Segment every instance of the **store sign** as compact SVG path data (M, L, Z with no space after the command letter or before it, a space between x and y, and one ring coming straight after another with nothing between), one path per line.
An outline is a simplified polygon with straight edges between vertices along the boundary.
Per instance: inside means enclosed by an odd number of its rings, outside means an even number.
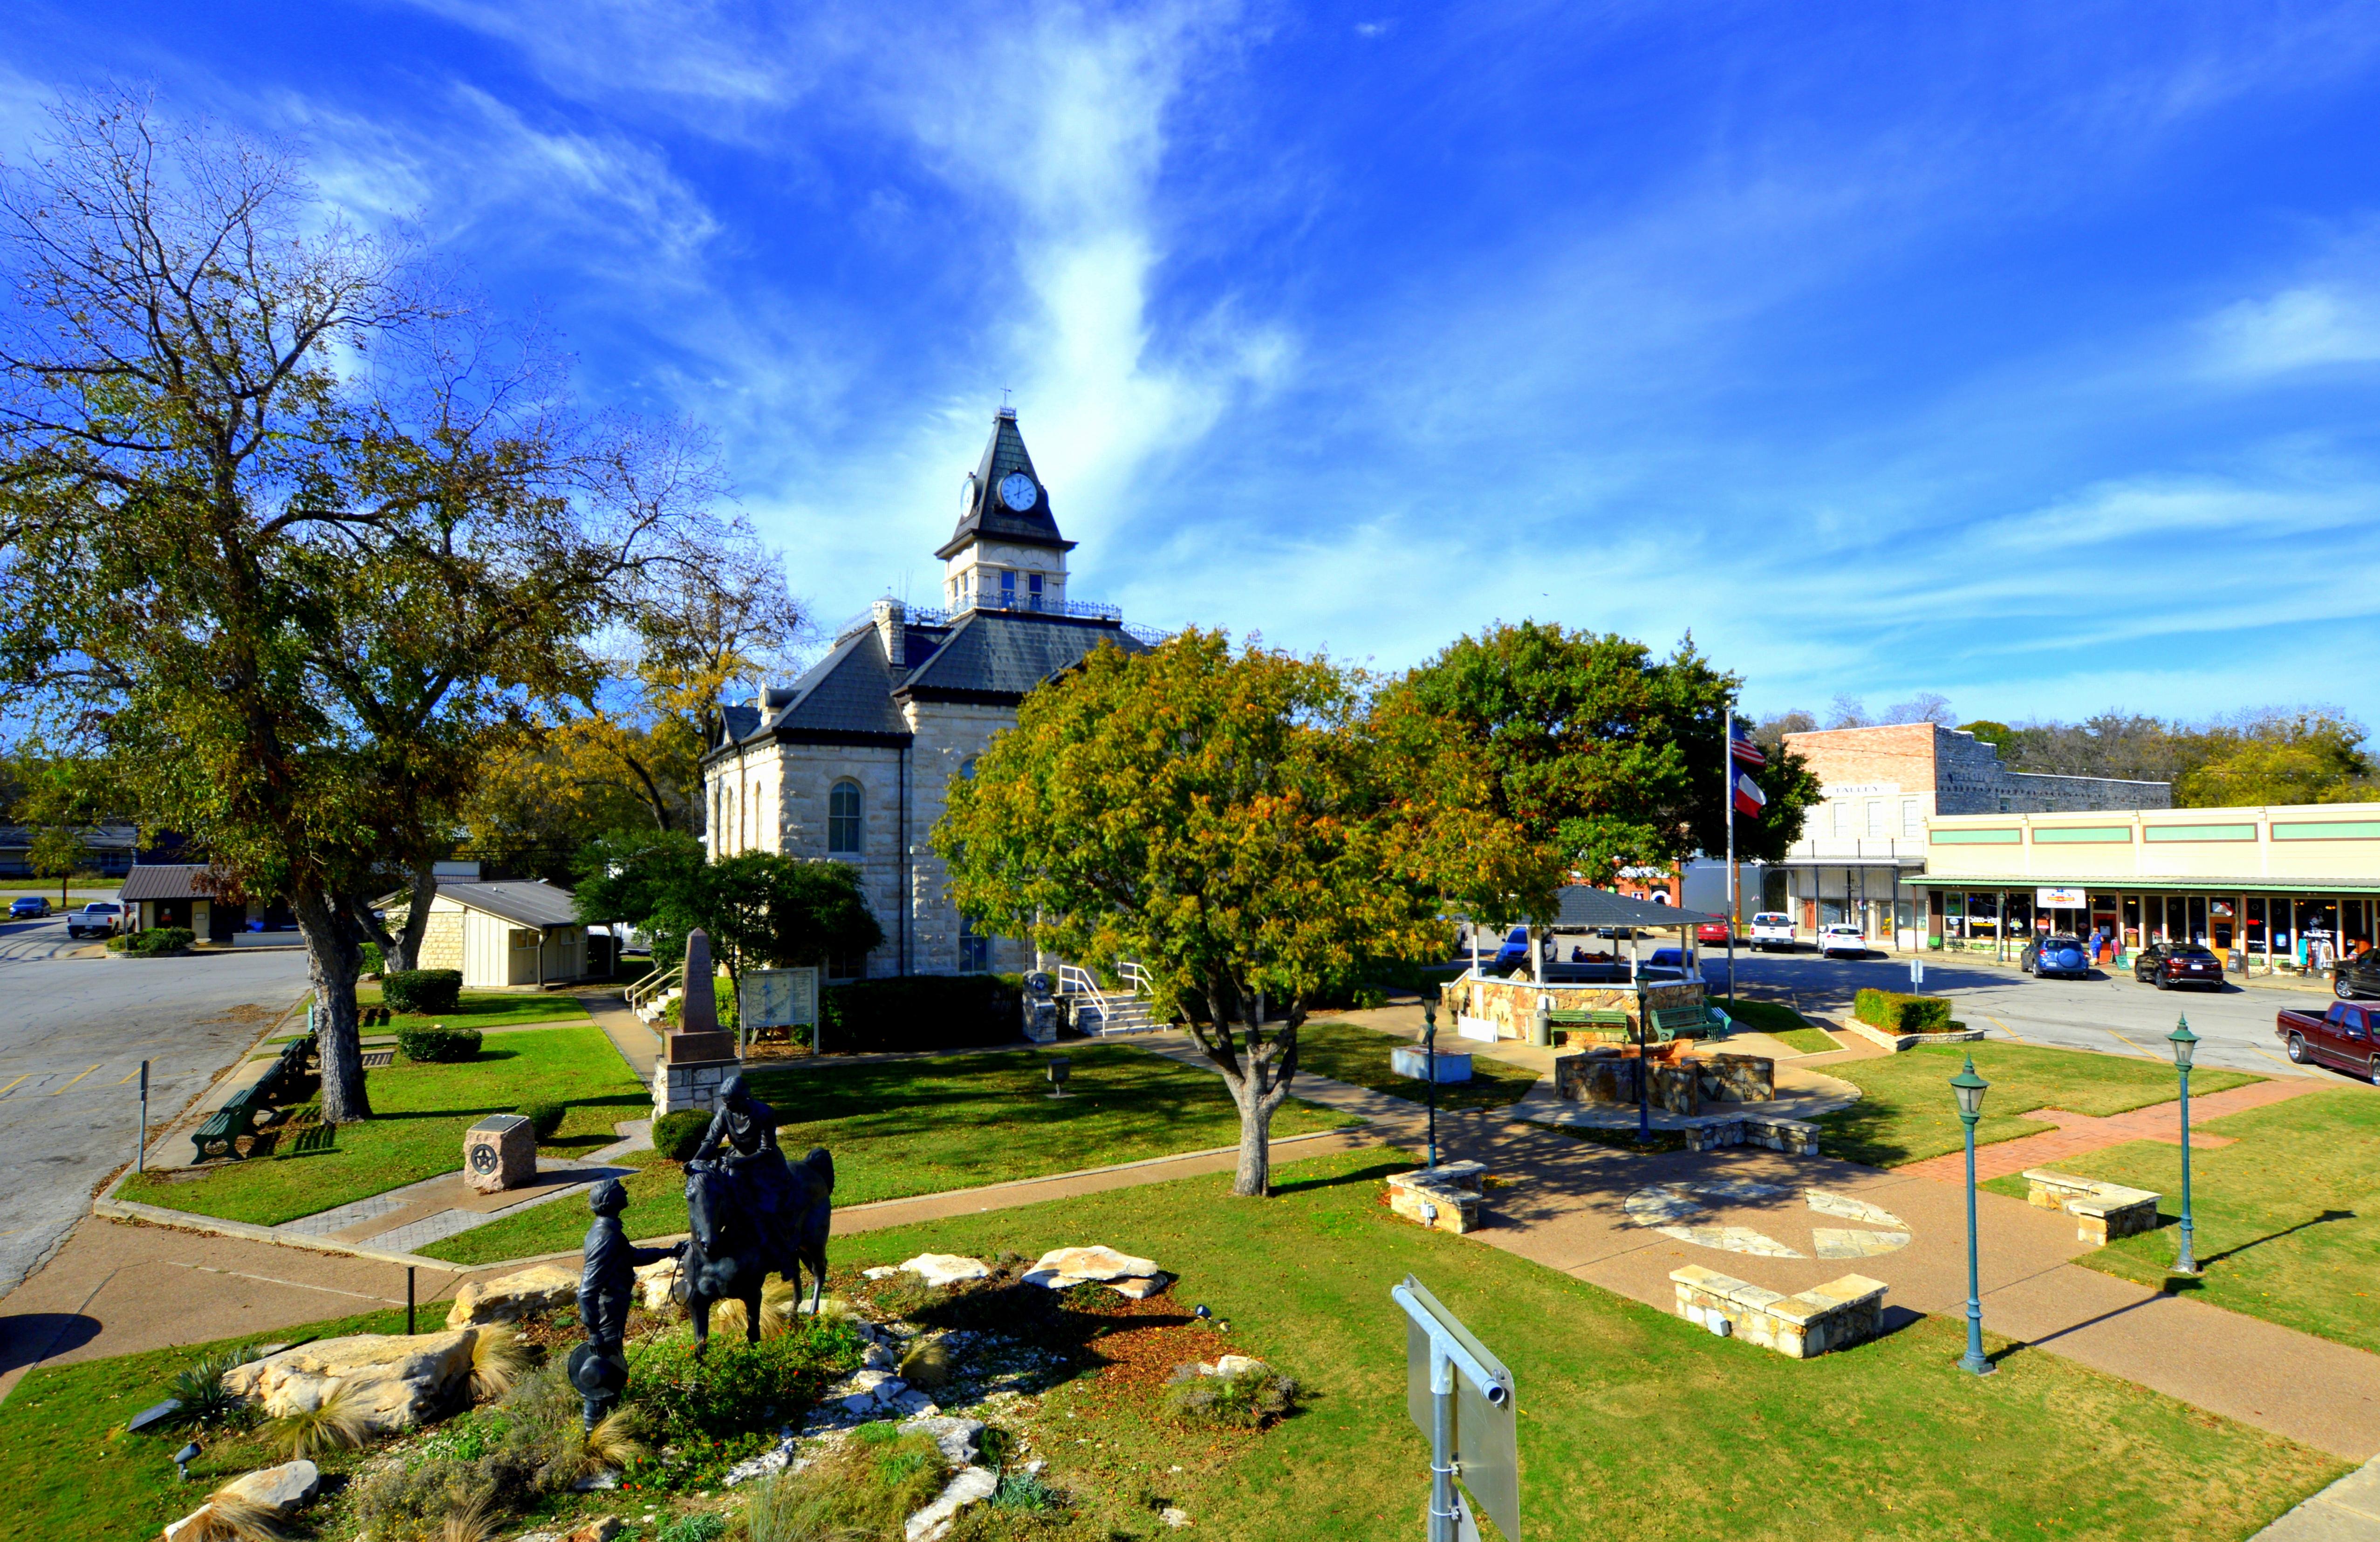
M2088 904L2085 890L2080 887L2041 887L2036 890L2036 905L2046 908L2083 908Z

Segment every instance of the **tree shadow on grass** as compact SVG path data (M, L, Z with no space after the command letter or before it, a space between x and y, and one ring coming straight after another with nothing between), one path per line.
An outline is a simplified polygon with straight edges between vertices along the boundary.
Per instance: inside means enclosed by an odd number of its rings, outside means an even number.
M2336 1209L2326 1209L2309 1219L2239 1244L2197 1260L2202 1269L2228 1261L2252 1249L2301 1232L2330 1222L2358 1219L2358 1212ZM2204 1290L2204 1280L2191 1276L2169 1276L2164 1288L2168 1293ZM2157 1219L2159 1231L2179 1224L2179 1216L2160 1211Z
M1390 1160L1381 1161L1328 1177L1311 1178L1273 1184L1269 1192L1271 1197L1279 1197L1299 1193L1381 1182L1391 1174L1411 1170L1418 1164L1409 1160Z

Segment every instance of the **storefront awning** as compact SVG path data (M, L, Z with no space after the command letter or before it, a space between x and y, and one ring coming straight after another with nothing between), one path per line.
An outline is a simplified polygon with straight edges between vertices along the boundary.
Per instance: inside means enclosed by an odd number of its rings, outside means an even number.
M2081 888L2100 892L2301 893L2380 894L2380 876L2350 880L2217 876L2017 875L1998 877L1926 874L1909 877L1901 881L1912 887L1985 892L2017 892L2050 887Z

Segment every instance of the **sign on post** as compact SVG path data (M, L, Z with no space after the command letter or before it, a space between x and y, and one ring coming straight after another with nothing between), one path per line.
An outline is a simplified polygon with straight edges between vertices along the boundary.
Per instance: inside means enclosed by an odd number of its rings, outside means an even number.
M1413 1276L1409 1276L1390 1293L1408 1318L1408 1415L1431 1440L1434 1470L1428 1542L1454 1542L1477 1536L1457 1501L1451 1481L1457 1475L1478 1508L1491 1517L1508 1540L1520 1538L1515 1386L1511 1371Z
M819 1007L819 970L811 965L793 968L750 969L742 973L737 1004L739 1034L747 1043L754 1029L817 1026Z

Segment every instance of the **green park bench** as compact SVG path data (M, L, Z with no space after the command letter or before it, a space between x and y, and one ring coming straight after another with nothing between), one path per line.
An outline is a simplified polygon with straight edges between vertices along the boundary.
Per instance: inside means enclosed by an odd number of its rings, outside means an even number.
M1597 1009L1548 1009L1547 1015L1549 1030L1559 1032L1572 1029L1620 1033L1624 1038L1630 1029L1630 1019L1626 1011L1601 1007Z
M1731 1033L1731 1022L1724 1013L1705 1003L1693 1006L1653 1010L1649 1018L1658 1042L1668 1043L1681 1037L1725 1040Z
M275 1095L294 1087L305 1077L317 1043L315 1037L308 1034L291 1041L254 1083L237 1093L200 1124L192 1135L197 1161L204 1161L219 1145L224 1155L238 1160L237 1136L252 1133L259 1115L269 1113Z

